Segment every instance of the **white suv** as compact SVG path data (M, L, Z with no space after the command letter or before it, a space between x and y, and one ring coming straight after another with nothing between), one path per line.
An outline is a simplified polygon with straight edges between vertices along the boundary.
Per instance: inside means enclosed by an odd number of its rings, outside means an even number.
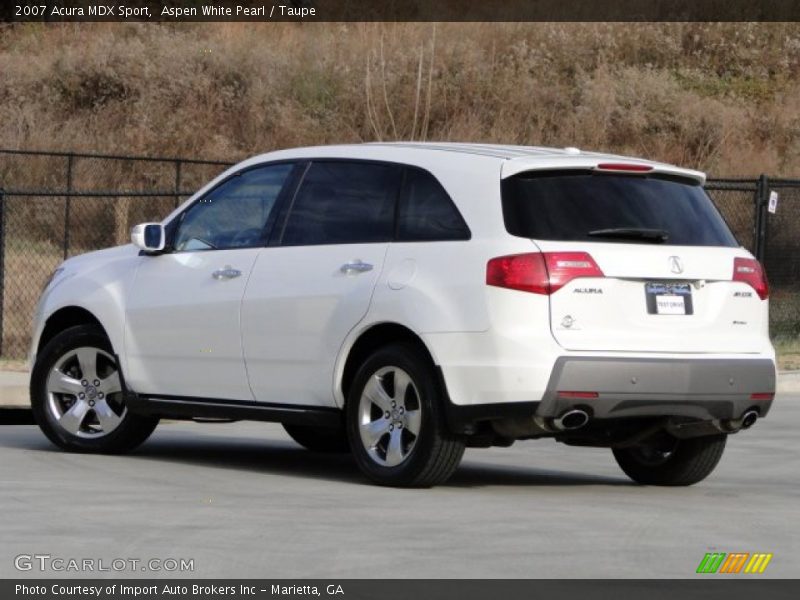
M688 485L706 478L720 459L728 434L747 428L768 412L775 392L775 355L768 336L768 287L760 265L734 238L703 189L704 174L659 163L567 149L467 144L380 143L294 149L265 154L236 165L207 185L162 222L136 226L131 244L69 259L55 272L39 303L32 352L31 400L38 424L54 443L71 451L120 452L134 448L151 434L159 417L280 421L295 440L312 451L352 451L359 468L375 483L426 487L443 482L456 470L466 447L506 446L519 439L550 438L572 445L608 447L629 477L646 484Z

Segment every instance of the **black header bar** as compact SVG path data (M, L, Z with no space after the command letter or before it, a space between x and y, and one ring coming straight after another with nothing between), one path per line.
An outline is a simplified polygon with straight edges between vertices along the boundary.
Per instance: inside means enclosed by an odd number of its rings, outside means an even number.
M73 22L108 21L161 22L222 21L260 22L279 21L320 22L420 21L480 22L509 21L513 22L556 21L566 22L619 21L638 22L645 21L800 21L800 0L481 0L244 0L240 1L214 0L6 0L0 8L0 20L7 22Z

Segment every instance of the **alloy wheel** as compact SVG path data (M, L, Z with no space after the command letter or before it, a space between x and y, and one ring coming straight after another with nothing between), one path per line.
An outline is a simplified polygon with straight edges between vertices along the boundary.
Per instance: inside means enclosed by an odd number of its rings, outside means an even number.
M48 376L46 384L47 398L47 407L51 417L66 433L83 438L98 438L109 434L118 427L126 415L127 410L124 404L121 381L115 359L109 353L95 347L83 346L67 352L56 361Z
M418 390L409 374L401 368L388 366L380 369L371 376L364 388L359 401L358 420L360 439L370 458L379 465L386 467L395 467L403 463L412 453L419 437L422 417L422 407Z

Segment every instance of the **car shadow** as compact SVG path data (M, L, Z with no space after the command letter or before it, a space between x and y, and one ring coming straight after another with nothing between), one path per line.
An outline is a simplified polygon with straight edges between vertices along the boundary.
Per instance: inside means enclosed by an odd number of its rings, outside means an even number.
M131 454L131 458L174 462L183 464L213 468L234 469L256 473L313 478L324 480L361 483L364 479L349 454L332 454L312 452L304 449L291 442L256 438L224 437L205 438L199 439L157 438L151 439Z
M0 426L5 425L33 425L35 422L31 409L18 407L2 407L0 410Z
M373 485L361 474L350 454L329 454L308 451L289 441L236 436L193 437L185 434L166 436L157 434L124 459L170 462L207 468L233 469L255 473L367 485ZM500 486L527 487L598 486L636 486L622 475L618 478L531 467L509 466L495 463L475 462L466 459L450 480L441 486L445 488L471 488ZM37 429L30 428L30 435L0 436L0 452L4 446L44 452L62 452L49 444Z
M335 455L308 451L290 442L276 442L250 439L246 445L241 444L242 440L237 439L222 443L218 440L177 443L173 441L152 442L144 445L136 453L138 457L179 462L218 468L233 468L255 472L279 474L283 476L309 477L355 483L368 483L360 472L351 456L347 454ZM465 461L443 487L525 486L634 485L626 479L578 474L569 472L522 467L514 467Z
M156 459L217 468L232 468L256 472L278 474L285 476L311 478L370 484L359 471L350 454L331 454L308 451L289 441L284 442L249 438L219 438L211 440L152 440L136 451L135 455L141 458ZM510 467L498 464L475 463L466 460L443 487L529 486L634 485L625 478L613 478L579 474L562 471L520 467Z
M443 485L447 487L483 487L487 486L542 487L577 486L636 486L636 484L623 476L617 478L584 474L565 471L523 467L512 467L500 464L493 464L464 462L448 482Z

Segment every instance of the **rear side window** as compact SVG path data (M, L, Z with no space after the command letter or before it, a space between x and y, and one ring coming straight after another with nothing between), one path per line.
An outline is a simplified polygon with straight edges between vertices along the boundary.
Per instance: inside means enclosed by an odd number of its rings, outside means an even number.
M427 241L466 240L470 238L469 229L447 193L435 177L423 169L407 168L398 217L398 241Z
M292 203L282 238L282 245L306 245L387 242L393 238L395 208L400 182L401 167L381 164L333 161L329 162L314 162L309 166Z
M545 240L642 243L649 242L676 245L735 247L739 245L702 187L688 180L669 178L598 174L586 171L528 172L505 179L502 183L503 214L507 231L516 236Z

